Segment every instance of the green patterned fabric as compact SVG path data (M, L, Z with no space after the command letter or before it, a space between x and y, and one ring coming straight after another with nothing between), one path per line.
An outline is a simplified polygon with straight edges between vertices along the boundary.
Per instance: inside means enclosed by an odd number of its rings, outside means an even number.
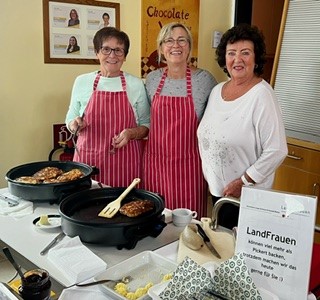
M192 296L205 289L211 289L213 286L213 282L209 271L199 265L187 256L178 266L173 276L165 290L160 293L160 298L165 300L176 299L192 299Z
M162 300L181 300L185 299L192 300L214 300L218 299L233 300L262 300L262 299L249 273L249 271L245 263L242 253L239 253L228 260L220 264L218 268L214 271L213 278L208 270L198 264L188 257L185 258L178 266L167 286L159 295Z
M223 295L228 299L237 300L263 300L253 281L249 273L248 267L245 263L242 253L238 253L228 260L220 264L220 266L215 270L213 278L214 284L214 290L219 293Z

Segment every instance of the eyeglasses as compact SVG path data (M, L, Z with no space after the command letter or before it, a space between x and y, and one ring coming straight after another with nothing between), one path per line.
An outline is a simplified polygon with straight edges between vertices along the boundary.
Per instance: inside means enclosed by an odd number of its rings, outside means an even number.
M119 56L123 56L125 51L123 50L125 49L119 48L113 48L115 49L108 47L101 47L101 53L105 55L110 55L112 51L113 51L115 55L121 57Z
M178 45L182 47L186 46L189 42L189 39L187 38L181 37L177 39L169 38L164 40L163 42L166 46L170 47L174 46L174 45L176 41Z

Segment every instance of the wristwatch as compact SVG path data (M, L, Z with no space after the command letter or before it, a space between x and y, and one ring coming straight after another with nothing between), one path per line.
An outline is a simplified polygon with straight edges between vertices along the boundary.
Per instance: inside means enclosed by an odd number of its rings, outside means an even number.
M248 181L244 175L242 175L241 178L242 181L245 186L254 186L254 183Z

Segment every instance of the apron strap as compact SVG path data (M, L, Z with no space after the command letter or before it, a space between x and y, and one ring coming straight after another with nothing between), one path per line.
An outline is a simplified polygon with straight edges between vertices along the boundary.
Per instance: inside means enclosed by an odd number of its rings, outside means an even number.
M167 68L165 68L165 70L163 72L160 82L156 91L155 96L159 96L161 92L163 86L166 78L167 76Z
M101 74L99 72L96 76L93 86L93 91L95 91L97 87Z
M191 75L191 71L190 67L187 67L186 76L187 91L187 95L188 97L192 97L192 90Z
M126 92L126 82L125 77L122 71L121 70L120 75L122 87L124 92Z

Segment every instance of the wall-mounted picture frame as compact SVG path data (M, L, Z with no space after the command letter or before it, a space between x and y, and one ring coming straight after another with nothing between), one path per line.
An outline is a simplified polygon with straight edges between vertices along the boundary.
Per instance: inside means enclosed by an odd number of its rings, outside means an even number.
M74 64L99 64L94 51L93 42L93 38L96 32L100 29L107 26L112 26L120 29L120 4L116 3L88 0L43 0L43 21L44 43L44 63Z

